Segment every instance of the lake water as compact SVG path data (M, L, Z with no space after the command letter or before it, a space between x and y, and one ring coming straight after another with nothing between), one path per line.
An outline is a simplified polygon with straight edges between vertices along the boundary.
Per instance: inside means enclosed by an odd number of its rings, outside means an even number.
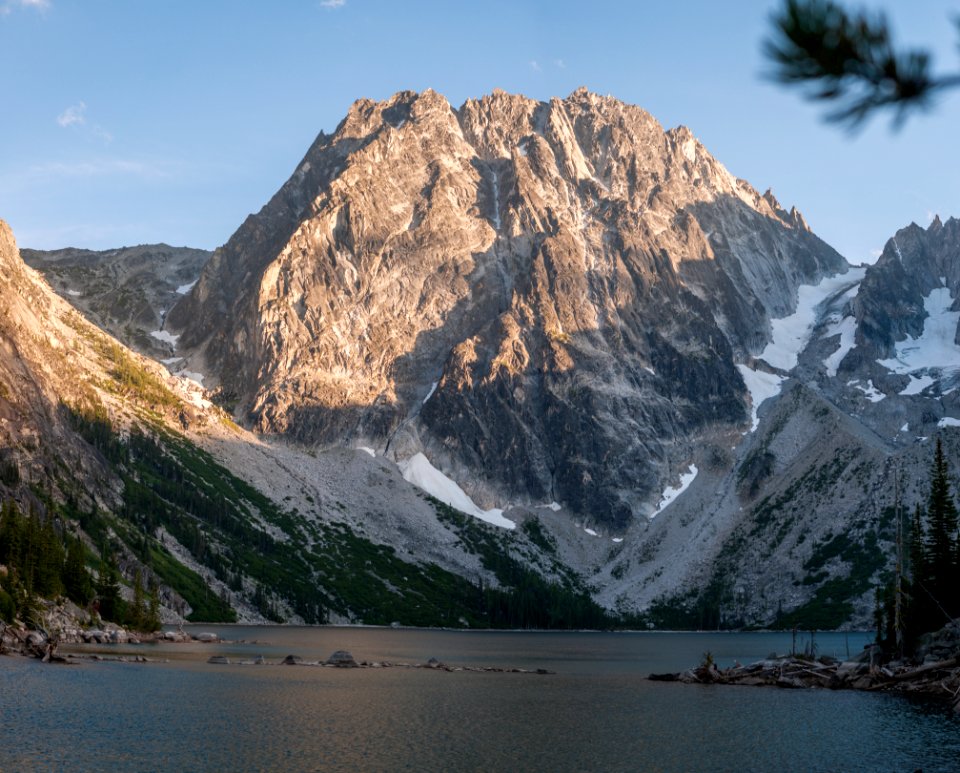
M695 686L647 681L649 672L677 671L697 664L708 649L723 666L790 650L790 634L471 632L347 628L199 627L191 631L214 631L239 643L160 645L92 648L113 654L126 651L171 662L141 664L93 662L72 666L48 666L21 658L0 658L0 770L383 771L846 771L960 771L960 723L943 704L886 695L763 688ZM321 660L337 649L347 649L359 660L422 662L433 656L448 664L551 669L556 675L432 671L427 669L345 669L207 664L210 654L279 660L288 653ZM860 650L868 635L817 634L818 652L842 657Z

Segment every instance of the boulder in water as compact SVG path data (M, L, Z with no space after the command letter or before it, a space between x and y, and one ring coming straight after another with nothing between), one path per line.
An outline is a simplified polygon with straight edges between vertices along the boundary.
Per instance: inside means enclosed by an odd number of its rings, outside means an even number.
M332 665L338 667L357 667L359 666L350 652L342 650L338 650L331 654L331 655L325 662L326 665Z

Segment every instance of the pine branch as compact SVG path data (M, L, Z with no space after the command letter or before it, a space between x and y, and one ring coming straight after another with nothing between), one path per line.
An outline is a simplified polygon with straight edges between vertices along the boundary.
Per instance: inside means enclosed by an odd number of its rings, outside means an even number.
M888 22L883 14L868 15L864 10L852 13L831 0L786 0L784 7L772 19L775 29L774 36L763 43L765 52L774 64L773 79L783 84L805 88L809 99L837 103L837 107L824 113L826 120L857 129L878 109L894 109L893 126L900 127L910 111L929 107L935 94L944 89L960 85L960 75L934 76L931 72L930 54L922 50L899 50L894 46Z

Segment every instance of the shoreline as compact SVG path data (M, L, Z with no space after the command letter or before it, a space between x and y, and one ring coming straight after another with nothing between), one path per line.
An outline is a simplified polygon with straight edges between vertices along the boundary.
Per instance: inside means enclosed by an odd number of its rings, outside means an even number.
M816 657L812 655L773 655L746 665L736 664L728 668L719 669L708 651L699 666L682 672L650 673L648 680L678 682L686 684L774 687L785 689L819 689L893 693L905 695L924 695L944 699L951 707L954 714L960 715L960 624L953 623L936 632L925 635L915 661L893 660L882 663L880 648L875 645L868 647L855 659L842 661L828 656Z

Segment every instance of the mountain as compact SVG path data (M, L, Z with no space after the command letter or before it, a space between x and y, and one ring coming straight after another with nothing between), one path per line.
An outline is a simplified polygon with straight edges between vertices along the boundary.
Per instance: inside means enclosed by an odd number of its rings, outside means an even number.
M928 498L934 437L940 439L955 471L960 454L960 402L956 389L960 367L960 301L960 221L935 219L926 230L914 224L895 233L874 265L849 270L842 282L828 278L815 287L801 287L796 314L773 322L774 338L755 360L766 381L753 385L760 408L755 428L729 452L718 455L674 504L646 528L636 529L591 579L605 605L646 610L659 625L712 627L716 625L772 624L830 628L848 621L870 626L874 590L892 570L898 513L903 522ZM772 369L764 356L783 367Z
M401 463L413 480L425 466L457 481L481 509L561 504L568 513L618 535L655 512L666 490L718 448L727 447L751 421L746 373L736 368L763 350L771 335L771 320L794 312L798 287L847 270L846 261L811 232L801 215L732 176L683 126L665 131L649 113L582 89L565 98L542 102L499 92L454 109L436 92L400 93L385 102L357 101L333 134L320 134L290 179L257 215L251 216L205 266L197 284L168 314L167 329L180 336L177 352L243 423L262 433L283 435L309 447L366 446Z
M61 540L79 535L91 567L105 554L117 563L128 599L138 575L144 584L159 587L165 620L330 622L499 627L595 627L607 624L607 614L590 599L579 576L558 558L558 541L531 526L507 538L503 530L474 521L427 497L404 481L396 467L363 451L337 449L325 454L308 454L266 443L238 427L204 397L198 385L131 351L95 327L52 291L40 274L24 265L9 227L0 220L0 500L52 523ZM16 582L4 569L0 585Z
M684 127L665 131L643 110L581 90L545 104L499 92L454 109L434 91L356 103L334 133L320 135L288 182L215 253L166 317L143 318L175 351L152 352L192 380L174 377L93 329L20 263L8 234L0 414L34 417L2 424L0 493L34 500L83 529L91 549L106 536L125 557L128 582L139 567L164 582L168 610L201 619L392 622L453 625L605 625L688 627L871 625L875 590L891 572L898 523L927 497L933 440L939 438L952 465L960 456L960 345L960 220L898 230L875 265L853 267L814 235L800 214L730 175ZM85 277L128 271L128 284L163 288L147 305L163 309L179 287L161 260L155 274L110 268L136 259L112 251L91 256Z
M156 359L169 359L172 352L170 339L161 333L166 313L192 286L211 253L204 250L158 244L99 251L72 248L50 251L23 249L20 254L24 262L41 272L56 292L67 300L89 319L127 346Z

